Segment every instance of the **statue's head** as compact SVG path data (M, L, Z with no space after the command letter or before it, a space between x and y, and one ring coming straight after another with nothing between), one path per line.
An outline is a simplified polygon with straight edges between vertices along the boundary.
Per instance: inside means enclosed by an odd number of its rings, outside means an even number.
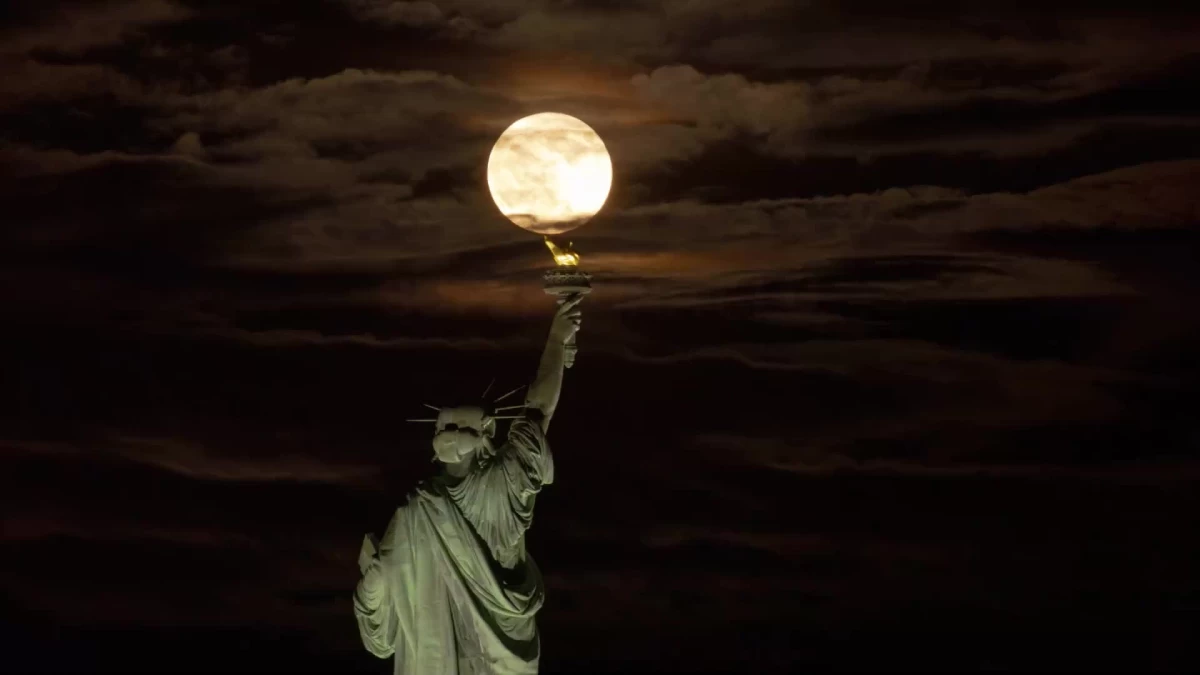
M496 432L496 421L514 419L522 416L515 414L496 414L502 411L524 408L524 404L501 406L495 405L526 387L519 387L492 401L487 401L487 395L491 388L490 384L481 398L482 404L443 408L426 403L426 407L438 412L437 418L411 419L406 421L421 423L435 423L435 430L432 442L435 453L434 460L443 464L452 475L464 475L471 467L474 459L492 456L495 451L491 442Z
M440 409L437 420L433 443L436 459L446 465L460 465L481 454L490 454L492 450L492 439L495 434L496 420L481 407L475 405Z

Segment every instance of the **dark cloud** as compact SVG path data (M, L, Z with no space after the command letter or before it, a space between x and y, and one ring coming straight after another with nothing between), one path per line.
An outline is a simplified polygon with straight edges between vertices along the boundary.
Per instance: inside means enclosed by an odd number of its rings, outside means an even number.
M68 54L80 52L87 49L120 43L156 26L186 20L192 13L185 6L170 0L121 0L110 2L88 3L50 2L36 6L16 9L18 22L8 26L3 32L8 37L1 53L16 54L43 51Z
M402 0L356 0L346 4L356 17L366 21L377 21L387 25L421 26L439 23L445 19L442 11L434 2L422 1L413 2Z

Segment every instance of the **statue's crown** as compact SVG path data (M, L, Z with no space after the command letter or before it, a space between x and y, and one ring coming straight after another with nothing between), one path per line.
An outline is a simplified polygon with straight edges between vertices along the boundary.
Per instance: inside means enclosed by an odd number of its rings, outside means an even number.
M481 428L489 420L516 419L522 415L499 415L495 413L525 407L524 404L501 406L495 405L524 388L525 384L512 390L496 399L488 401L486 397L491 387L490 383L482 397L482 403L475 405L448 407L441 407L426 403L425 407L438 412L438 417L432 418L408 419L407 422L436 423L440 428L451 422L459 425L467 423L474 428Z

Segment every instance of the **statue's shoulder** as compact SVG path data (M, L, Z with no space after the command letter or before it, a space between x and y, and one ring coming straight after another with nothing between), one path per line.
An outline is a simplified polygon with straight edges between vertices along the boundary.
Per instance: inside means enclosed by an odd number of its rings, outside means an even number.
M399 522L403 521L410 517L412 513L419 508L420 502L430 500L431 498L436 499L435 494L424 482L419 483L407 492L401 504L394 509L392 522Z
M405 505L399 508L404 508L413 504L423 499L435 499L446 494L447 490L447 481L445 476L439 474L435 476L422 480L415 485L406 496Z

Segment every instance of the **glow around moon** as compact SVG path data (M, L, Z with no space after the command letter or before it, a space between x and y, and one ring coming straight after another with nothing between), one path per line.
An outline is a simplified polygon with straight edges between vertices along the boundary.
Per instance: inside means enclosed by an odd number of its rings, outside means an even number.
M494 145L488 163L488 183L491 194L500 211L516 225L539 234L559 234L583 225L601 209L612 186L612 165L606 148L596 131L578 119L561 113L540 113L520 119L507 128Z

